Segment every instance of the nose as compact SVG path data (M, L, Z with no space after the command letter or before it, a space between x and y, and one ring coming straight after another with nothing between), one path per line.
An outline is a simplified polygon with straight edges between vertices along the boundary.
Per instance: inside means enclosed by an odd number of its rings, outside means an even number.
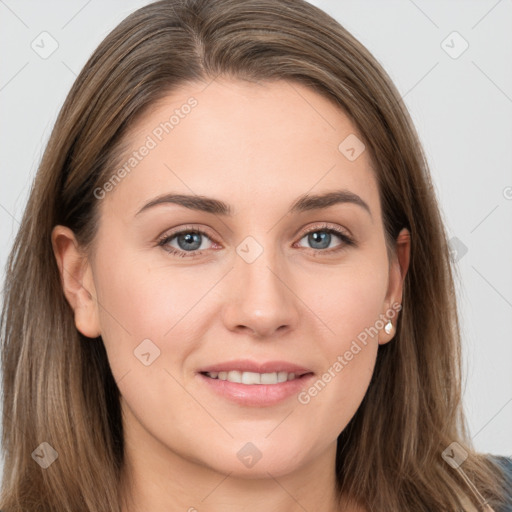
M235 266L230 273L229 282L224 283L226 287L225 302L222 315L224 324L229 330L242 332L249 331L252 336L258 338L268 338L296 329L300 316L300 300L293 289L293 280L283 261L278 262L271 256L270 251L264 251L262 255L250 264L242 258L236 257Z

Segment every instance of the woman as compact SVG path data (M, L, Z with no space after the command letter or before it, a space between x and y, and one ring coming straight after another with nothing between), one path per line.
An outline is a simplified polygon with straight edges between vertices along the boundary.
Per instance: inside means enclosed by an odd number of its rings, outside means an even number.
M512 497L505 473L506 460L475 453L465 427L460 388L460 338L448 244L425 160L410 118L385 72L361 44L323 11L298 0L163 0L138 9L107 36L84 67L68 95L47 145L9 261L2 324L4 478L0 508L5 512L36 510L68 511L271 510L360 511L505 510Z

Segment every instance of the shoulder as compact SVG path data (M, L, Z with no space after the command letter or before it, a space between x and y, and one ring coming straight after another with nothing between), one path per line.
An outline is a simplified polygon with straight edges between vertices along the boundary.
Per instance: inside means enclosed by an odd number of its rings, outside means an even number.
M488 458L493 462L498 465L503 472L505 477L507 481L512 483L512 458L510 457L494 455L489 455Z
M510 457L494 455L488 455L488 459L495 464L500 468L502 472L506 482L509 489L512 489L512 458ZM512 512L512 502L509 502L497 511L495 512Z

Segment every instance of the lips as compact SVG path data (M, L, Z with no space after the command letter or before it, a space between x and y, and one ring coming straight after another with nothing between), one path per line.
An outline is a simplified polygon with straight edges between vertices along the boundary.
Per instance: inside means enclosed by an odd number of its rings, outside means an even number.
M196 375L202 386L225 399L244 407L271 407L291 398L298 393L314 379L314 372L305 366L285 361L272 361L260 362L245 359L227 361L202 367L198 370Z
M269 373L274 373L285 372L289 374L293 373L298 377L308 373L314 373L306 367L285 361L274 361L260 362L244 359L246 360L234 360L210 365L203 367L198 370L198 373L226 372L233 371L258 373L262 374Z

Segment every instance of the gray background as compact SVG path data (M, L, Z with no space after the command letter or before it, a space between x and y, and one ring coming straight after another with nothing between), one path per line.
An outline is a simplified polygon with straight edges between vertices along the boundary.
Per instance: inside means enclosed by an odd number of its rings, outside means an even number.
M451 1L389 0L358 1L312 0L311 2L332 15L366 46L384 66L400 91L417 127L430 164L434 182L457 263L459 307L463 332L465 376L464 400L469 427L477 451L512 456L512 176L512 0ZM0 120L0 278L28 196L28 191L58 112L77 74L100 41L129 13L148 2L131 0L48 1L0 0ZM53 45L59 45L51 55L44 55Z

